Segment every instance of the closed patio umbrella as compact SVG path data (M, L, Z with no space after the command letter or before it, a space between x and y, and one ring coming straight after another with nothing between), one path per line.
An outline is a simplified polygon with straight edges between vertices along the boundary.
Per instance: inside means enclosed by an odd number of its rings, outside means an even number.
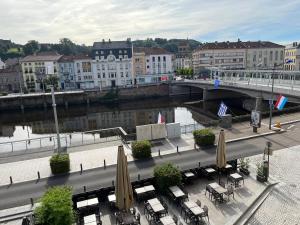
M115 190L116 196L116 205L119 210L123 210L128 211L132 205L133 203L133 193L129 175L128 171L127 158L125 155L123 146L119 146L118 149L117 167L116 182L116 186Z
M227 163L226 156L226 148L225 137L225 133L223 129L220 131L218 143L216 151L216 166L218 167L219 173L219 184L220 182L220 169L225 167Z

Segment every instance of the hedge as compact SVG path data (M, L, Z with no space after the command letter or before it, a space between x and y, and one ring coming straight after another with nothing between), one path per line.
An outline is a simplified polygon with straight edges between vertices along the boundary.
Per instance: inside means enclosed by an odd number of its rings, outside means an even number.
M150 158L151 156L151 145L149 141L145 140L143 141L136 141L132 143L132 151L133 157L137 159L141 159Z
M68 173L70 170L70 162L69 155L67 154L55 154L57 155L53 155L50 160L50 165L52 173L52 174L56 175L54 174Z
M169 186L180 185L182 180L182 176L180 171L177 167L170 163L167 163L160 166L155 167L154 172L154 177L158 187L160 191L165 192Z
M40 205L35 210L36 224L47 225L69 225L73 224L75 220L72 205L72 191L70 187L54 187L47 190L47 191L40 200Z
M195 142L198 146L207 146L214 145L215 139L215 134L209 129L200 129L202 130L197 130L193 131L193 134Z

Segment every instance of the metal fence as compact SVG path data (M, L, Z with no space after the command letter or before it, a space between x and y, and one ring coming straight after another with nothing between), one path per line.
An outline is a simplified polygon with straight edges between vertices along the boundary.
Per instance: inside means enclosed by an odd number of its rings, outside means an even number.
M202 129L205 127L203 125L196 123L192 124L182 125L181 128L181 133L184 134L191 133L195 130Z
M64 134L60 135L61 148L68 147L72 147L85 145L98 143L102 143L120 140L123 138L119 131L116 130L119 128L114 128L110 129L97 130L84 132L79 132ZM38 138L31 138L22 140L7 142L0 143L0 153L18 152L16 151L31 152L36 150L41 151L53 150L57 148L57 137L58 136L54 135L47 136ZM111 133L107 135L103 135L103 131L107 133L108 130Z

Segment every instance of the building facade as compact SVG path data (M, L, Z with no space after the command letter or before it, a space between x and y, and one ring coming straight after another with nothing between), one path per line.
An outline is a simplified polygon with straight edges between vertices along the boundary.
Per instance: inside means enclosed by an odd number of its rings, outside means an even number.
M0 69L0 93L2 92L9 93L15 93L23 91L23 79L19 64L15 64L17 65L10 66L6 68L2 69Z
M62 90L69 90L76 89L77 87L76 82L76 78L74 62L74 56L63 56L58 60L59 72L59 78Z
M182 41L181 43L180 41L178 48L178 52L175 57L175 61L174 64L175 70L180 69L185 69L192 68L192 52L189 44L188 41Z
M79 56L74 59L74 61L75 75L77 88L80 89L91 89L95 88L95 84L97 80L95 78L95 74L93 70L93 62L91 58L87 56Z
M0 57L0 69L4 69L5 68L5 64L1 59Z
M290 44L285 47L284 65L284 69L288 71L300 71L300 42L295 42L291 44Z
M24 84L25 88L29 91L45 91L49 85L54 85L58 88L60 88L58 68L58 61L62 56L56 53L51 52L41 53L27 56L21 60L21 64L23 76Z
M263 41L251 42L243 42L239 40L236 42L220 42L208 43L204 44L198 48L193 52L193 65L194 71L199 73L203 69L213 67L224 69L272 69L274 66L274 64L279 65L279 67L283 68L283 62L284 46L280 45L270 42Z
M95 87L100 89L104 88L120 86L124 87L133 85L133 67L132 60L133 56L132 43L130 39L127 39L127 41L108 41L102 40L102 42L95 42L93 45L92 53L94 76L94 82Z
M136 47L132 50L134 51L134 55L133 68L135 76L135 82L139 84L150 83L158 83L162 81L168 81L173 74L174 71L173 60L174 55L166 50L162 48L154 47L149 48L145 47Z

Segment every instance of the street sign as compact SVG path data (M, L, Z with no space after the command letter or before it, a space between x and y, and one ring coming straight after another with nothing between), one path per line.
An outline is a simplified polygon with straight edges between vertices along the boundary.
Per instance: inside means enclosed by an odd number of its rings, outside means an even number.
M269 99L269 105L273 105L273 100L271 99Z
M261 126L261 112L259 111L252 110L251 114L251 118L250 125L253 127L260 128Z

